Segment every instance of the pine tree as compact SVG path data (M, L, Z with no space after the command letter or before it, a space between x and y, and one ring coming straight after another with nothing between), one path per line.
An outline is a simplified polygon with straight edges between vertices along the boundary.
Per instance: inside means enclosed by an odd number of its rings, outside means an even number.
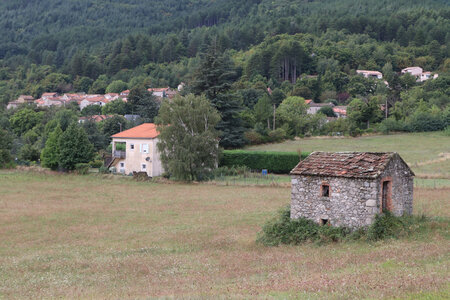
M129 113L141 115L140 116L143 122L153 122L158 113L160 106L159 102L156 101L156 97L150 92L143 88L132 88L128 97L129 109Z
M196 70L191 88L194 93L198 95L204 93L213 105L220 113L222 120L216 128L221 131L220 141L220 145L226 148L236 148L241 147L245 144L245 140L243 136L245 130L242 119L238 115L242 108L242 104L236 95L227 94L230 88L236 74L232 67L233 64L229 56L219 53L214 41L204 55L200 64L200 67Z
M242 110L242 104L238 96L234 94L219 94L214 100L213 104L220 113L222 119L216 127L216 129L220 131L220 145L226 149L235 148L239 148L244 146L246 142L244 135L245 130L244 123L239 114Z
M233 64L229 56L219 53L219 52L214 42L203 56L199 67L194 74L194 79L191 85L192 92L198 95L204 93L209 100L211 101L216 98L218 94L227 92L231 86L236 73L232 68Z
M43 166L55 170L59 167L59 157L60 153L59 140L63 132L59 124L50 134L45 144L45 146L41 153L40 159Z

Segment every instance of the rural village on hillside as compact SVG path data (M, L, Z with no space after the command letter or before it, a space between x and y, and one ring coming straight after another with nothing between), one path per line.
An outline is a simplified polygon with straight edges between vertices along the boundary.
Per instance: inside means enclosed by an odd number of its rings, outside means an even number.
M450 289L450 4L444 0L353 1L349 0L237 1L214 0L133 0L16 1L8 0L0 2L0 213L0 299L146 299L160 298L187 299L449 299Z

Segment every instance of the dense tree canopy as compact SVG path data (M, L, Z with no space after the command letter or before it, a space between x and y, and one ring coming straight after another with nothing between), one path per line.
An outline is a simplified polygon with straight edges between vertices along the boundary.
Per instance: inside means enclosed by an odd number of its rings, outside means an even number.
M89 122L80 127L97 151L107 147L110 135L143 122L152 122L158 114L160 104L170 100L153 97L147 88L168 87L175 89L182 81L184 88L179 94L204 95L219 113L220 119L215 128L219 134L221 147L238 148L247 143L260 143L277 141L296 135L357 133L374 130L385 132L404 131L441 130L450 123L450 9L446 0L353 1L347 0L304 1L258 0L245 1L233 0L167 0L117 0L31 1L0 1L0 125L11 141L8 147L13 156L34 161L56 127L65 132L81 115L106 114L119 116L97 123ZM44 92L118 93L126 89L131 90L127 102L115 100L102 107L92 105L80 112L76 102L60 108L22 104L16 109L6 110L6 104L21 95L30 95L38 99ZM309 99L315 102L328 102L348 108L346 119L324 119L335 115L331 108L325 108L315 115L306 114L303 100ZM402 68L418 66L440 77L420 83L413 75L401 74ZM383 79L366 78L356 73L357 69L383 72ZM127 122L123 117L126 113L142 116L140 121Z

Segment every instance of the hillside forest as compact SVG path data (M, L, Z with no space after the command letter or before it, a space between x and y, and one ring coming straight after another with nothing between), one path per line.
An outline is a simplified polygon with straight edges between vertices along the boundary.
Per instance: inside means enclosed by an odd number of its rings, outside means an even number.
M186 84L181 94L205 95L222 117L217 126L223 148L240 148L246 145L277 141L297 136L350 134L354 136L369 132L449 130L450 112L450 6L447 0L352 1L348 0L248 0L165 0L106 0L40 1L18 0L0 2L0 132L0 164L14 157L24 161L38 161L49 138L55 131L68 136L79 135L80 139L89 141L93 151L107 150L110 134L137 124L123 118L123 114L140 114L143 121L153 122L160 105L147 88L168 87L175 89L181 82ZM106 107L80 109L76 106L58 108L29 105L7 110L6 105L20 95L30 95L37 99L45 92L102 94L119 92L130 89L130 96L127 103L114 102ZM347 109L347 118L338 118L330 106L323 106L318 114L307 114L309 98L315 103L329 103ZM401 69L416 66L438 77L421 82ZM80 116L109 113L115 117L98 123L88 122L74 126ZM368 78L356 73L356 69L382 72L383 79ZM89 160L100 159L91 154Z

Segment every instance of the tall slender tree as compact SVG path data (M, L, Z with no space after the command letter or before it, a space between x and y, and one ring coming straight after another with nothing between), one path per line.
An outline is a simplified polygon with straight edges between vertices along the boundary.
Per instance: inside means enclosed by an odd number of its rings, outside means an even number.
M204 179L206 174L216 167L218 156L218 148L217 144L218 132L215 128L220 120L218 112L204 96L197 96L190 94L184 97L178 95L171 101L164 101L157 118L158 130L160 131L158 147L161 153L161 159L166 171L177 179L190 181Z
M194 78L191 85L191 89L196 95L204 94L210 100L213 105L219 112L222 118L216 128L221 131L220 140L220 145L226 148L236 148L241 147L245 144L244 133L245 129L244 124L238 113L242 110L242 105L241 101L237 95L228 93L232 83L235 79L236 73L233 67L233 63L228 55L220 53L214 40L203 56L199 67L194 74Z

